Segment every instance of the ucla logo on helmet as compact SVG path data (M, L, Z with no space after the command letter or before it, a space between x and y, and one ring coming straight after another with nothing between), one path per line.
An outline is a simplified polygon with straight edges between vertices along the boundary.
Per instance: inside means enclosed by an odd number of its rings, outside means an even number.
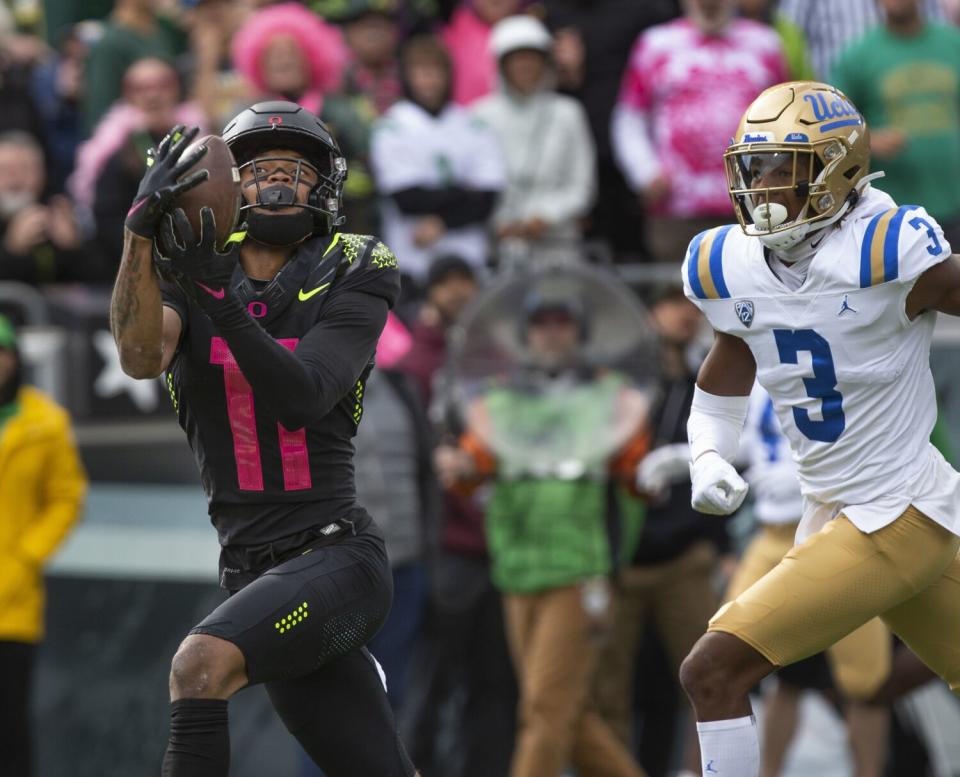
M815 122L829 122L820 126L820 131L824 132L841 127L862 124L862 119L856 107L841 95L835 93L829 101L822 91L817 93L803 95L803 100L811 105L813 110Z
M748 329L753 323L755 310L754 303L749 300L738 300L734 306L735 312L738 318Z

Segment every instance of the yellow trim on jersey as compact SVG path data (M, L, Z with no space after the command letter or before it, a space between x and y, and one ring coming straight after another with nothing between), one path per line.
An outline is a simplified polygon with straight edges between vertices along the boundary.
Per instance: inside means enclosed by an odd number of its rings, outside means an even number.
M695 295L701 299L713 299L730 298L730 293L725 282L723 270L723 251L724 241L732 226L727 225L702 232L695 237L691 243L687 260L687 279Z
M699 246L697 261L697 273L706 296L710 299L719 299L720 296L716 288L710 269L710 251L717 234L717 230L710 230L704 237Z
M897 214L897 209L891 209L881 215L871 239L870 251L871 285L884 283L884 252L886 236L892 219Z
M330 252L339 241L341 233L337 232L334 235L332 240L323 254L324 257Z

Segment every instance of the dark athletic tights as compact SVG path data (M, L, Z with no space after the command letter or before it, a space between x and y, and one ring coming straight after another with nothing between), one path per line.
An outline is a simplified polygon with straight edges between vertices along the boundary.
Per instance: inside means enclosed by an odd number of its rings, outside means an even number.
M380 686L381 680L369 652L362 648L353 651L305 677L265 683L269 697L285 725L328 777L413 777L415 771L398 737L392 713ZM182 699L172 704L170 741L163 762L162 777L227 777L229 769L229 738L226 700Z

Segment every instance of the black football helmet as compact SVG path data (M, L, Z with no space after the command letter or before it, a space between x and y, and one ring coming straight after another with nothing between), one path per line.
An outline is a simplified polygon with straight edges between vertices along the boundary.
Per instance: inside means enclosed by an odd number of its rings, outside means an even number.
M257 203L241 205L241 216L250 219L252 208L281 209L296 205L312 214L313 234L328 234L344 222L342 202L343 188L347 175L346 161L332 133L318 117L296 103L285 101L267 101L256 104L237 115L225 127L222 136L231 150L240 170L267 161L263 153L271 149L290 149L302 155L307 161L289 160L297 163L293 193L303 177L312 183L306 205L291 202L289 192L271 191L261 187L258 175L253 176L257 186Z

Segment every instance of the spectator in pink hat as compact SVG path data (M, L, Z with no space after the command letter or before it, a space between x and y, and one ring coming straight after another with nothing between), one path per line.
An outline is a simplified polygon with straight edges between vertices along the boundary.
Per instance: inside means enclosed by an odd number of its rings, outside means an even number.
M322 112L324 96L338 87L347 54L339 32L298 3L288 2L267 7L251 15L234 38L231 52L235 67L252 86L254 101L273 98L294 101L318 115Z

